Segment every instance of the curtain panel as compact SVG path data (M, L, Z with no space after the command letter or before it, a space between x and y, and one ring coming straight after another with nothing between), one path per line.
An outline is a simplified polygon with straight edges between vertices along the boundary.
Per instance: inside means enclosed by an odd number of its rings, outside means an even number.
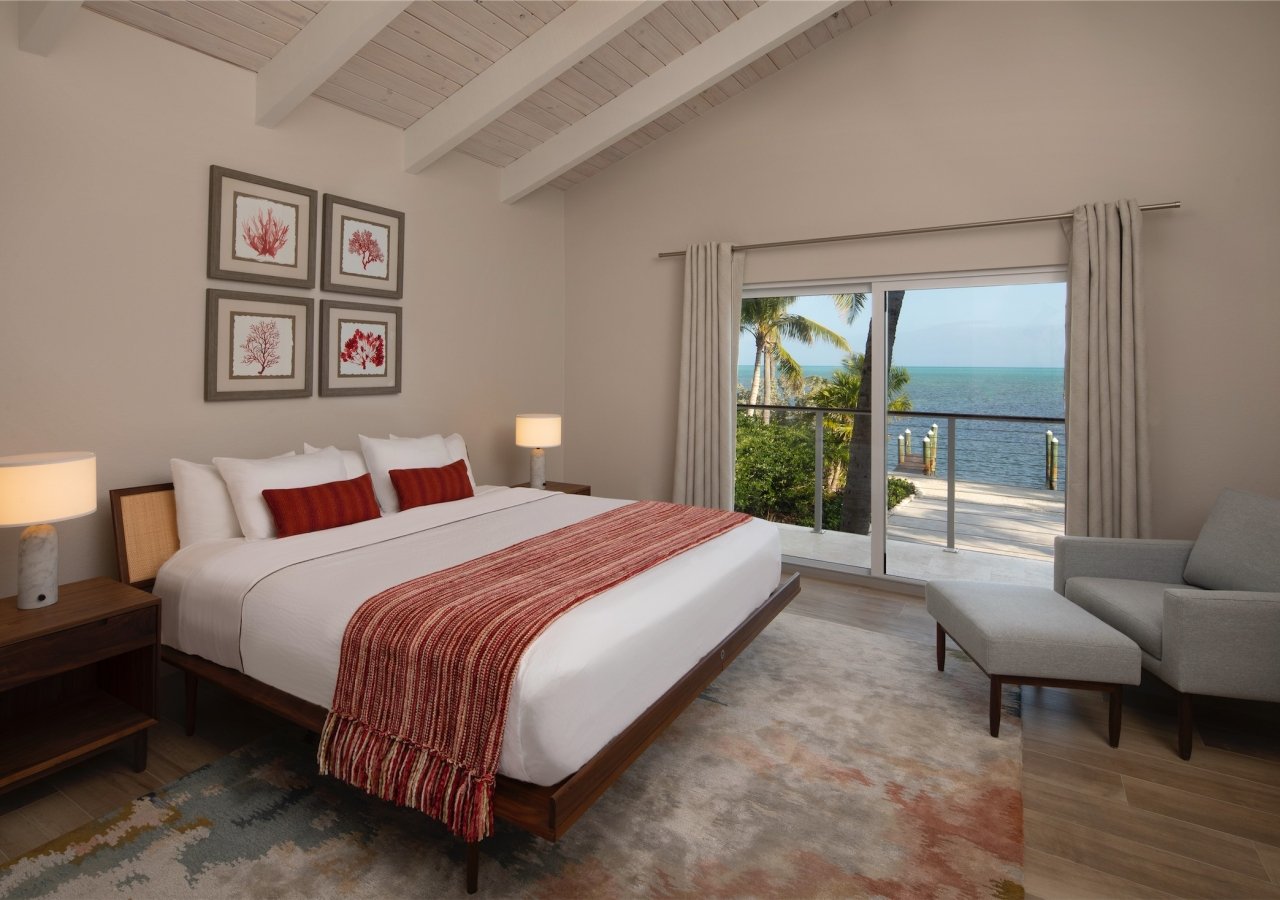
M675 502L712 508L733 509L734 481L738 333L740 325L744 254L734 253L731 244L715 242L688 246L686 257L676 455L673 498Z
M1093 203L1075 208L1070 237L1067 316L1066 408L1068 439L1066 501L1066 534L1105 537L1147 537L1150 533L1150 452L1148 438L1144 311L1141 251L1142 214L1136 201L1125 200L1112 203Z

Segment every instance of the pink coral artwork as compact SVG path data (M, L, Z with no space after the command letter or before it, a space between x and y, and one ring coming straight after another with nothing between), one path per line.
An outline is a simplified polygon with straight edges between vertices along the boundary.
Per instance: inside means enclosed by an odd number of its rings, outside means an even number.
M230 373L232 378L256 378L293 377L293 338L295 321L292 317L244 314L235 313L231 318L231 348Z
M234 256L239 259L263 263L293 266L296 261L298 208L292 205L243 193L235 193Z
M386 343L387 327L385 323L375 322L364 322L339 319L339 340L338 377L383 376L387 374Z
M341 274L356 275L383 280L388 279L388 243L390 239L390 229L383 225L343 216L342 221L342 239Z

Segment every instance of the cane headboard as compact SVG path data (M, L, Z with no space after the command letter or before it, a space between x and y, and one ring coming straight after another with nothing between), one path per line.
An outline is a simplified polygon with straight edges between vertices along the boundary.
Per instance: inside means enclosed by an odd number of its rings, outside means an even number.
M120 580L142 589L152 588L158 570L179 548L174 488L172 482L146 486L111 490L110 494Z

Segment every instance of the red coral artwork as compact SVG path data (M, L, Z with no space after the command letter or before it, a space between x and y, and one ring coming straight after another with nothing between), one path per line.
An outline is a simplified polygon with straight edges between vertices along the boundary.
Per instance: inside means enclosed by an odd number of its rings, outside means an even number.
M279 353L281 338L279 330L275 322L270 319L260 319L251 325L245 340L240 347L244 354L242 362L260 366L257 375L263 375L269 367L281 362Z
M366 371L371 367L380 371L385 365L385 338L371 330L367 331L357 327L344 343L340 355L341 362L354 366L358 365L362 371Z
M347 252L360 258L362 268L367 270L370 263L385 261L384 252L377 239L370 229L362 229L351 234L347 247Z
M287 243L290 229L288 225L276 218L272 209L259 210L257 215L243 223L242 234L247 244L259 255L274 259Z

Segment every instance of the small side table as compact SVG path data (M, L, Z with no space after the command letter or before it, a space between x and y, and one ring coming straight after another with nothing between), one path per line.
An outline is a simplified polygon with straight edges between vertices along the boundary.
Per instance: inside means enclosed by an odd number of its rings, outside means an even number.
M545 484L545 490L560 492L568 494L591 495L591 485L547 481ZM527 481L519 484L511 485L511 487L529 487L530 483Z
M125 740L131 740L133 769L143 771L147 763L147 729L157 723L160 637L160 602L155 596L107 578L96 578L60 586L58 604L35 610L17 610L13 596L0 601L0 794L108 749Z

